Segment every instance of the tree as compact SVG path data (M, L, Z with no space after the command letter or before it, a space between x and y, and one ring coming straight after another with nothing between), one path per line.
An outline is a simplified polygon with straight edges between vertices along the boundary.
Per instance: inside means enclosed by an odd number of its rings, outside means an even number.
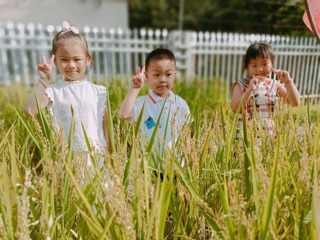
M310 35L302 20L302 16L305 8L303 0L298 1L288 0L278 1L280 0L249 0L245 1L241 0L204 0L200 1L188 0L184 0L184 6L183 29L187 30L204 31L217 31L230 32L253 33L300 35ZM179 17L179 6L180 0L155 0L151 1L131 0L129 3L129 16L131 28L157 28L178 29Z

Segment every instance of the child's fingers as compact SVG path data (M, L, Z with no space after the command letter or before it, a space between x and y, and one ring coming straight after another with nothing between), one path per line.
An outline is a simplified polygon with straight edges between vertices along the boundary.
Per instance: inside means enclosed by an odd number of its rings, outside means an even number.
M52 70L52 66L54 61L55 56L53 54L51 57L49 63L47 63L46 58L43 52L41 54L42 62L43 63L39 65L38 70L43 71L46 73L47 72L51 70Z
M275 73L277 75L286 75L289 73L287 71L283 70L275 70L274 74Z
M281 73L281 77L284 78L288 78L289 77L289 73L286 71L282 71Z
M45 69L45 68L44 64L39 64L38 67L39 72L40 71L44 71Z
M42 53L41 52L42 63L44 64L48 63L46 61L46 58L44 54Z
M139 66L137 69L136 75L139 75L141 71L141 68Z
M143 75L145 71L145 66L143 66L141 72Z
M55 55L52 55L50 59L50 62L49 62L52 66L54 63Z
M252 77L252 80L251 80L254 85L256 85L258 82L258 80L256 76L254 74Z
M51 65L44 63L43 64L39 64L38 67L38 71L41 71L45 73L50 72L51 69L52 71L52 69Z
M142 85L144 81L143 80L144 68L145 70L144 65L141 69L141 67L138 67L136 73L132 78L132 84L136 87L141 87L141 85Z

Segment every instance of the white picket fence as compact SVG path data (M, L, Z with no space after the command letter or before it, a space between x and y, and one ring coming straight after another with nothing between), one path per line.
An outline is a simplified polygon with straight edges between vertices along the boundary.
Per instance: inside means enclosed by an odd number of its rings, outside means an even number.
M129 79L138 66L143 66L146 53L157 47L168 47L176 54L178 78L186 78L188 82L198 78L204 81L211 81L213 85L218 81L224 81L226 87L226 91L229 96L232 83L244 76L243 67L243 57L248 46L252 43L258 41L266 42L272 45L276 56L275 63L275 68L289 71L302 95L316 98L320 97L320 70L319 66L320 48L317 44L315 38L293 37L270 35L246 34L211 32L176 31L136 29L132 30L114 29L91 29L87 27L81 30L87 40L94 60L88 72L89 78L94 78L98 81L108 78L119 77ZM17 24L9 23L0 27L0 84L9 84L15 81L30 84L38 80L37 66L41 59L41 52L49 59L51 48L51 42L55 33L60 30L60 27L29 24ZM62 77L57 74L57 78Z

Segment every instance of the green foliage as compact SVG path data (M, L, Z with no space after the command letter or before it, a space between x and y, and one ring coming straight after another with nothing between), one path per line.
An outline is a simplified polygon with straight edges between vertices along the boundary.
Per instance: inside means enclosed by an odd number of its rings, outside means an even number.
M225 1L221 0L202 0L201 2L190 0L160 0L150 1L134 0L129 2L129 18L130 28L156 28L179 29L179 24L180 8L183 9L183 17L182 21L184 30L204 31L213 31L251 33L286 35L303 36L311 36L311 33L304 24L302 20L302 16L305 8L304 1L300 1L286 0L282 1L268 0L250 0L246 1L240 0Z
M109 127L114 131L108 136L112 144L112 154L106 155L71 151L72 136L66 144L61 134L54 129L48 112L42 109L36 119L29 117L20 111L27 92L26 87L17 85L13 87L1 87L1 97L0 106L5 106L1 112L0 153L1 158L0 167L0 239L224 239L317 239L320 233L319 224L319 167L320 145L319 105L303 105L299 108L291 109L280 105L275 118L278 134L276 140L260 131L260 143L256 138L257 133L250 123L245 129L244 139L235 141L236 114L231 113L225 94L220 93L219 81L206 82L196 81L192 83L177 80L173 90L188 102L192 112L193 122L183 129L178 141L171 150L166 149L162 156L155 155L151 148L145 153L140 147L137 126L118 120L117 111L128 90L127 83L116 80L103 82L108 88L110 102ZM155 159L166 164L162 176L154 174L151 163ZM105 164L100 168L97 163L103 159ZM147 85L142 93L149 91ZM74 133L71 126L70 137ZM88 166L88 159L92 165Z

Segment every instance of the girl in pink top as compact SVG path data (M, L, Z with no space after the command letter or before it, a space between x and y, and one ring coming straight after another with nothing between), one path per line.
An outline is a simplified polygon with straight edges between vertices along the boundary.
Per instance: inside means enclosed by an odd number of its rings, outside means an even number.
M273 67L275 57L274 56L271 46L264 43L254 43L247 49L245 57L245 68L247 71L247 78L234 83L232 94L231 108L234 113L239 109L239 113L237 135L238 139L243 125L243 118L246 117L247 121L251 121L254 118L258 118L263 129L265 129L268 134L272 135L274 123L272 119L272 113L274 112L276 101L278 97L282 98L286 103L292 106L298 106L300 102L300 95L292 79L287 71L281 70L275 70ZM270 78L268 77L272 71L283 84L276 80Z

